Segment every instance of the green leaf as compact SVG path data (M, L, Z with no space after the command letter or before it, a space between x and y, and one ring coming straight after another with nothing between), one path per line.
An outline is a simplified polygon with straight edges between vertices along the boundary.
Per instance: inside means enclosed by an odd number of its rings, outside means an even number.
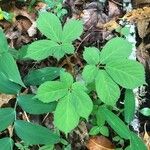
M109 136L109 132L108 127L104 126L102 126L99 131L100 131L101 134L108 137Z
M104 115L106 120L113 130L121 137L125 139L130 139L130 130L128 128L120 118L109 110L103 107L100 107L101 111L101 114Z
M58 129L66 133L68 133L78 125L79 119L79 115L78 115L72 102L71 101L71 96L69 93L68 95L61 99L58 103L56 110L54 114L54 123Z
M25 111L31 114L42 114L54 111L56 107L57 102L56 104L56 102L46 103L46 104L42 102L37 99L34 98L34 95L30 95L30 94L28 95L22 95L17 98L18 99L18 103L21 108Z
M89 135L96 135L100 132L100 128L97 126L93 126L89 132Z
M123 27L120 32L122 35L127 36L130 34L130 27Z
M101 110L102 109L98 109L98 111L96 113L97 125L100 127L104 126L105 122L106 121L104 116L102 115Z
M93 107L93 105L92 101L88 95L89 94L86 94L83 90L82 92L79 88L78 90L72 90L71 95L72 96L71 100L75 107L76 111L79 115L80 116L86 119L88 119L88 117L92 111Z
M46 144L44 145L50 144L54 144L58 143L60 139L58 135L54 133L50 130L42 126L35 124L20 120L16 120L14 124L15 131L18 137L24 141L25 143L33 145L40 144Z
M110 63L107 63L105 68L107 72L113 79L113 80L123 87L125 88L132 89L136 88L136 87L140 86L145 83L145 78L144 67L138 62L132 60L128 60L124 59L125 60L116 60Z
M65 86L62 82L56 81L48 81L44 83L38 88L36 98L37 98L42 101L42 102L47 103L54 101L56 101L63 97L67 94L68 90L68 88L66 84Z
M132 131L131 134L130 146L124 150L148 150L143 140L134 133Z
M94 81L97 75L99 70L96 66L92 65L86 65L83 70L82 75L84 80L88 83L90 83Z
M62 49L62 46L64 45L58 45L60 46L56 48L53 52L53 57L57 59L59 61L63 56L64 58L65 53Z
M144 107L146 108L141 109L140 112L141 113L145 116L150 116L150 108Z
M0 67L2 72L6 75L9 80L15 83L17 83L21 85L21 86L25 86L21 79L21 77L17 66L15 61L11 55L10 53L2 53L4 54L0 55Z
M106 72L105 70L99 70L99 72L97 76L95 81L96 87L96 91L101 101L108 105L114 106L115 105L117 101L120 96L120 91L119 87L110 77Z
M7 40L4 33L3 32L3 31L0 27L0 41L1 39L0 46L0 54L4 53L2 52L7 52L8 50L8 45Z
M38 40L40 41L36 41L32 43L29 45L25 56L24 57L24 58L28 58L39 61L44 59L48 57L53 55L54 51L58 51L56 50L60 48L60 45L57 43L53 41L47 40Z
M87 87L85 86L84 82L74 82L72 86L72 90L77 90L84 91L88 91Z
M79 37L80 37L81 33L82 35L83 29L83 25L82 21L77 20L73 19L72 19L68 21L67 21L63 28L62 39L63 42L69 42L73 41Z
M19 59L18 58L18 50L17 50L14 48L9 47L9 49L8 50L11 55L12 55L15 60Z
M28 48L29 45L23 45L18 51L17 49L18 54L17 59L20 60L26 60L28 58L25 59L24 57L26 56Z
M42 33L48 38L56 42L61 42L62 30L62 26L60 21L58 17L52 13L46 12L42 12L41 14L40 12L39 18L37 20L37 26L41 33Z
M0 108L0 132L6 129L8 126L12 124L15 119L15 113L14 109L10 108Z
M126 90L124 104L124 114L125 120L129 125L134 118L135 112L135 99L134 94L132 90Z
M54 150L54 145L46 145L41 147L40 146L39 150Z
M6 76L6 75L3 74L5 73L0 72L0 93L11 94L18 94L21 89L21 86L9 80Z
M87 63L91 65L97 65L99 63L100 59L100 53L98 49L94 47L86 47L83 54L84 60L86 60Z
M74 80L71 74L67 72L61 71L60 76L60 81L69 88L70 88L73 83L73 79Z
M46 67L44 68L35 70L31 70L28 74L24 79L25 86L26 85L28 86L33 85L39 85L47 81L50 81L56 79L60 74L60 70L62 70L62 68L52 67Z
M1 147L0 149L3 150L13 150L13 147L14 143L12 139L7 137L5 138L0 139L0 143Z
M115 60L119 58L121 59L122 58L128 58L132 51L132 44L130 43L126 40L122 38L118 37L117 37L115 38L114 38L108 41L104 47L103 48L100 55L100 60L101 64L104 64L112 60Z
M69 54L73 54L75 49L75 47L71 44L73 43L62 43L61 46L61 50L65 53Z

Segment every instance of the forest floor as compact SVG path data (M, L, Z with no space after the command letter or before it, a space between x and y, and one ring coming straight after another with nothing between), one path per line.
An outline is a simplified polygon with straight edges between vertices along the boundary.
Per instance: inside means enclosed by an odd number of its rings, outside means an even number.
M17 62L22 79L27 75L29 71L46 67L63 67L75 77L79 76L80 70L82 70L85 63L82 56L83 51L84 47L94 46L100 49L104 46L107 41L119 34L115 30L120 26L119 22L124 16L125 21L135 26L136 42L136 57L138 61L144 65L146 73L146 80L148 85L144 86L144 90L145 94L140 97L140 102L139 109L150 107L150 41L150 15L149 17L150 9L150 1L144 1L140 2L135 0L131 2L126 3L121 0L109 0L105 2L88 0L64 0L63 5L63 9L67 10L67 14L64 15L60 14L60 17L63 24L72 18L79 19L83 20L84 26L84 31L79 39L78 39L73 43L76 49L76 53L62 58L58 61L52 57L46 59L38 62L36 61L17 61ZM0 21L0 27L2 27L7 38L9 44L11 48L18 50L23 46L29 44L38 39L44 38L36 27L36 20L38 16L38 11L45 11L47 7L47 4L43 2L35 2L35 3L19 1L15 0L6 2L2 0L0 3L0 7L2 11L13 14L12 20L7 19L2 17ZM95 150L109 150L109 148L102 148L104 143L104 145L115 143L111 141L112 137L111 136L107 139L97 139L100 137L93 138L88 136L88 131L90 127L83 121L79 125L74 131L70 133L67 139L71 145L72 149L77 150L82 150L86 149ZM18 108L18 116L24 120L28 120L32 122L37 123L44 126L48 128L52 128L53 126L52 122L53 118L52 114L42 115L31 115L25 112ZM150 118L144 116L140 114L137 114L139 120L140 126L139 130L142 137L147 142L149 138L147 134L150 130ZM15 102L15 95L10 95L0 94L0 106L2 107L13 106ZM36 86L30 87L23 89L21 93L29 93L35 91L37 87ZM0 132L0 137L4 137L9 133L9 129L1 133ZM38 149L38 146L32 146L25 149L25 145L23 150L27 150L29 149L34 150ZM131 10L135 9L136 10L128 13L126 7L129 7L131 4L133 8ZM62 149L62 144L57 144L55 147L57 150ZM49 8L48 11L54 11L59 12L54 9ZM94 143L87 145L88 141L92 141ZM147 9L143 9L143 7L147 7ZM144 129L146 124L146 130ZM65 135L62 135L65 139ZM16 142L19 140L16 138ZM99 145L102 145L101 149Z

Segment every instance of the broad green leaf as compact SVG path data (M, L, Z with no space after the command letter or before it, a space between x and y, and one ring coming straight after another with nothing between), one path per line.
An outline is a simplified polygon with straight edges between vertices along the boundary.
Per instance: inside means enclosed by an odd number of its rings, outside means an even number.
M18 58L18 50L17 50L14 48L9 47L9 49L8 50L11 55L12 55L15 60L19 59Z
M37 26L41 33L42 33L48 38L52 40L57 42L61 42L62 30L62 26L60 21L58 17L52 13L46 12L42 12L41 14L40 12L39 18L37 20Z
M21 78L17 65L15 61L11 55L10 53L2 53L4 54L0 55L0 64L1 72L2 72L6 75L9 80L13 82L22 85L20 86L24 86L24 84L21 79Z
M17 49L18 55L17 59L20 60L26 60L28 58L25 59L24 57L26 56L28 48L29 45L23 45L18 51Z
M14 143L12 139L7 137L0 139L0 149L3 150L13 150L13 147Z
M45 68L34 70L29 71L28 75L24 78L24 81L25 85L29 86L32 85L39 85L47 81L50 81L56 79L60 74L60 70L62 70L61 68L53 67L45 67Z
M86 87L84 82L74 82L72 86L72 90L77 90L84 91L88 91L87 87Z
M62 43L61 46L62 51L68 54L73 54L75 49L75 47L71 44L73 43Z
M66 133L68 133L78 125L79 119L79 115L78 115L76 110L72 102L71 101L71 95L69 94L63 98L59 101L56 109L54 115L54 123L58 129Z
M100 55L100 60L101 64L104 64L112 60L115 60L119 58L121 59L122 58L128 58L132 51L132 43L130 43L126 40L122 38L118 37L117 37L115 38L114 38L108 41L106 44L103 48Z
M90 135L96 135L100 132L100 128L98 126L94 126L90 129L89 134Z
M62 39L63 42L69 42L73 41L78 38L79 38L83 31L83 25L82 21L77 20L73 19L72 19L68 21L67 21L63 28Z
M61 71L60 76L60 81L69 88L70 88L73 83L73 79L74 80L72 75L71 74L67 72Z
M57 59L59 61L63 56L64 58L65 53L62 49L62 45L58 45L60 46L56 48L53 52L53 57Z
M14 109L10 108L0 108L0 131L1 131L5 130L8 126L12 124L15 119L15 113Z
M148 150L143 140L134 133L132 131L131 134L130 146L124 150Z
M99 69L94 65L86 65L83 70L82 75L84 80L88 83L90 83L94 81L98 73Z
M109 110L103 107L100 107L102 115L104 115L106 120L113 130L121 137L125 139L129 139L131 138L130 134L130 130L128 128L120 118Z
M100 59L100 52L97 48L93 47L86 47L83 54L84 60L86 60L87 63L91 65L97 65L99 63Z
M122 35L127 36L130 34L130 27L123 27L120 32Z
M101 112L101 109L97 109L99 110L96 112L96 115L97 125L100 127L104 126L106 120L105 119L105 118Z
M99 131L100 131L101 134L108 137L109 135L109 130L107 126L102 126Z
M38 60L39 61L44 59L48 57L53 55L54 51L58 50L56 49L61 47L60 46L58 43L57 43L53 41L47 40L38 40L40 41L36 41L32 43L29 45L25 56L23 57L25 58L29 58L34 60Z
M150 116L150 108L144 107L146 108L141 109L140 112L141 113L145 116Z
M54 101L56 101L63 97L67 94L68 90L68 87L64 84L62 82L56 81L48 81L44 83L38 88L36 98L37 98L42 101L42 102L47 103Z
M8 45L7 40L4 33L3 32L3 31L0 27L0 41L1 39L0 46L0 54L4 53L2 52L7 52L8 50Z
M25 111L31 114L42 114L54 111L56 107L56 104L58 103L54 102L48 103L44 103L40 101L39 100L34 98L34 95L30 95L30 94L28 95L22 95L17 98L18 99L18 103L21 108Z
M16 120L14 124L15 131L18 137L24 141L25 143L34 145L39 144L46 144L44 145L50 144L54 144L58 143L60 139L58 135L50 130L42 126L35 124L20 120Z
M144 67L139 62L131 60L123 59L125 60L116 60L110 63L107 63L105 68L107 72L113 79L113 80L123 87L125 88L132 89L136 88L136 87L140 86L145 83L145 78Z
M79 88L78 90L72 90L71 95L72 96L71 100L74 105L75 108L77 113L78 113L80 117L82 117L86 119L88 119L89 116L92 111L93 107L93 105L92 101L88 95L89 94L86 94L83 90L82 92Z
M125 94L124 107L124 114L125 120L128 124L134 119L135 111L135 99L134 94L132 90L126 90Z
M108 105L114 106L119 98L120 96L120 91L119 87L110 77L106 72L105 70L99 70L98 74L95 80L96 87L96 91L101 101Z
M21 86L9 80L4 73L0 72L0 93L11 94L18 94L21 89Z

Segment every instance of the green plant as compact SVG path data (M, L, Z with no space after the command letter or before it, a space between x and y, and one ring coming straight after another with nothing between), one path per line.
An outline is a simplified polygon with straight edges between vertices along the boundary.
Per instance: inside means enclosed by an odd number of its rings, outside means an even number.
M15 143L16 147L20 150L30 150L29 147L30 146L22 142L19 143Z
M122 38L116 37L118 38L114 38L107 43L103 48L101 52L96 48L95 47L85 48L85 50L83 56L86 61L89 64L85 66L82 74L84 79L87 83L95 82L95 85L97 94L101 101L108 105L114 106L119 98L120 96L120 89L118 85L119 85L124 88L131 89L133 89L145 83L145 80L144 69L142 65L136 61L130 60L128 58L131 53L132 47L130 43L124 39Z
M67 10L63 8L63 4L62 6L63 0L43 0L47 5L47 9L49 9L55 13L59 18L63 17L66 13L67 15Z
M0 9L0 20L3 20L4 19L11 22L13 18L13 14L11 13L5 12L7 11L2 11L1 7Z
M47 58L48 56L52 56L58 59L58 60L64 56L66 54L73 54L75 49L73 45L72 46L72 41L73 41L80 36L83 30L83 26L81 21L72 19L67 22L64 26L63 29L61 23L58 17L51 13L46 12L44 13L40 13L39 17L37 21L37 28L50 40L41 40L33 42L32 44L28 46L27 52L24 58L30 58L38 61Z
M15 59L20 60L32 59L37 61L42 60L50 56L57 58L58 60L67 54L73 54L75 49L72 42L80 36L83 30L82 22L77 20L70 20L62 27L60 20L52 13L44 12L46 13L41 13L37 21L37 28L49 39L36 41L27 46L23 47L19 52L15 52L14 59L12 55L12 49L10 50L5 36L1 28L0 31L0 38L2 42L0 42L0 92L3 93L16 95L16 100L14 108L0 108L0 131L4 131L10 124L13 128L13 132L26 144L19 144L20 148L27 149L26 145L42 145L41 149L53 149L54 145L59 142L65 145L65 149L71 149L71 145L65 140L61 138L58 129L66 134L72 131L78 124L81 119L88 121L93 125L89 133L92 135L102 134L109 137L109 128L113 129L115 136L119 136L119 140L117 142L123 143L124 140L130 141L130 145L125 150L146 150L146 147L141 139L129 129L129 123L134 119L135 106L134 95L132 89L133 89L145 83L144 67L136 61L130 60L128 58L132 50L132 45L125 39L118 37L111 40L100 50L94 47L85 48L83 55L83 57L87 63L83 70L82 74L83 80L78 81L74 81L74 77L63 69L55 67L48 67L29 71L22 81L17 65ZM52 130L34 123L21 120L17 113L17 107L21 107L24 112L35 115L50 113L54 113L54 124L55 128ZM4 149L12 150L14 143L12 134L11 136L0 139L0 145L3 145ZM21 89L29 86L39 86L35 93L25 94L21 95ZM117 108L116 103L119 99L123 87L125 90L124 107L123 109ZM120 117L121 113L124 117L124 122ZM95 96L92 95L93 92Z
M23 105L23 109L32 114L39 114L53 111L53 108L54 110L56 105L55 103L45 104L41 103L41 102L34 99L32 99L32 94L31 96L26 95L27 100L28 98L28 102L26 101L21 101L24 97L19 96L21 91L21 86L26 87L21 79L19 71L15 61L13 57L9 52L9 47L6 39L4 34L3 33L2 29L0 29L0 38L2 41L0 44L0 82L0 92L2 93L11 94L15 94L18 96L14 108L0 108L0 120L1 122L0 127L0 131L4 131L9 125L12 125L17 136L24 141L24 142L32 145L37 144L53 144L58 143L60 139L58 135L50 130L44 127L29 122L23 121L20 120L17 116L16 112L16 108L18 104L21 106ZM0 145L3 145L3 148L1 147L2 150L5 149L12 150L14 144L13 139L7 137L5 138L0 139ZM57 77L57 73L52 75L55 75L50 77L53 78ZM47 69L43 71L49 71L49 69L54 69L52 68L47 68ZM30 106L32 107L27 107Z
M65 72L61 72L60 77L60 81L49 81L44 83L38 88L36 98L37 98L42 101L42 102L47 103L55 101L58 101L55 112L54 113L54 124L62 131L66 133L68 133L77 126L79 122L79 118L82 117L86 119L88 119L88 117L92 111L93 104L90 98L86 92L87 89L86 89L85 85L81 82L73 82L73 78L70 74ZM63 121L63 125L62 123Z

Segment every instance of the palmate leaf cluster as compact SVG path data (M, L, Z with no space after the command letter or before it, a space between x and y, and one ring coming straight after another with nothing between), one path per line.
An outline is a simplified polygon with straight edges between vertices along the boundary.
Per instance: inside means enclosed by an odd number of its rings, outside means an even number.
M104 102L105 104L114 106L119 98L120 96L120 90L119 85L124 88L129 89L133 89L145 83L145 80L144 69L142 65L136 61L128 59L129 55L130 55L132 50L132 46L129 42L122 38L116 37L118 38L114 38L107 43L103 48L101 52L96 48L95 47L91 47L85 48L85 50L83 56L86 61L89 64L85 66L82 74L84 79L87 83L95 82L96 91L100 100Z
M0 38L2 42L0 42L0 92L3 93L16 95L16 105L21 107L24 112L35 115L50 113L54 113L54 126L61 131L67 134L77 126L81 119L84 120L89 121L89 116L94 114L96 119L96 124L91 130L89 134L94 135L101 133L106 136L109 136L109 128L105 125L106 121L112 129L123 139L130 140L130 144L127 148L127 150L145 150L146 148L142 141L138 136L131 132L126 124L130 124L134 117L135 109L135 104L134 95L132 89L145 84L145 80L144 67L138 62L128 58L132 51L132 44L123 38L118 37L110 40L106 44L101 50L95 47L86 47L83 53L83 57L86 62L86 65L81 73L84 80L76 81L73 76L62 68L54 67L47 67L39 69L31 70L22 80L16 63L17 59L21 60L21 59L25 60L31 59L39 61L51 56L57 58L58 60L68 54L73 54L74 50L73 41L79 38L83 30L83 26L81 21L72 19L67 21L63 27L57 16L51 13L42 12L37 20L37 26L45 39L33 42L24 49L24 47L18 51L17 55L13 58L5 36L0 28ZM27 144L32 145L40 144L53 146L55 144L61 141L60 135L53 130L53 131L40 125L25 121L20 120L17 116L16 108L0 108L0 131L4 131L9 125L12 125L17 136ZM121 94L121 88L125 88L124 108L123 110L124 122L114 113L112 111ZM3 145L5 150L13 150L14 140L10 137L7 137L0 140L0 145ZM31 86L38 86L36 93L24 94L25 95L20 94L22 87L28 87ZM143 109L141 113L149 115L149 111ZM96 106L95 102L98 98L101 103ZM96 93L94 100L92 95L89 91ZM94 84L93 88L89 89L89 84ZM95 107L97 108L95 112Z
M73 78L70 74L65 72L61 72L60 77L60 81L48 81L44 83L38 88L37 95L36 97L43 102L47 103L55 101L58 101L55 112L54 113L54 123L60 130L66 132L64 133L69 133L71 130L77 126L79 122L79 118L82 117L86 119L88 119L88 117L92 111L93 105L92 101L86 92L86 88L85 85L80 82L73 82Z
M47 58L48 56L52 56L58 59L58 60L64 56L66 54L73 54L75 49L73 45L72 46L72 42L80 36L83 31L83 26L81 21L73 19L69 20L62 28L62 25L58 17L51 13L45 12L46 13L41 13L37 21L37 27L43 35L44 35L50 40L41 40L33 42L31 45L29 45L25 58L30 58L38 61Z

